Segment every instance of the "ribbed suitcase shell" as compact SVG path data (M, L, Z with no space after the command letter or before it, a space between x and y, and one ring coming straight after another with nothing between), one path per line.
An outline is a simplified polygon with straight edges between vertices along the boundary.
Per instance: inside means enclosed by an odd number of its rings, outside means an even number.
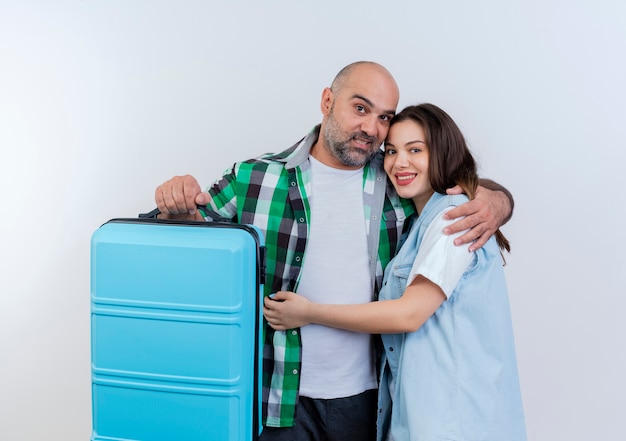
M263 250L261 234L253 227L232 224L195 222L183 223L154 220L114 219L101 226L91 237L91 329L93 441L131 440L140 441L182 440L187 441L255 440L260 433L261 313Z

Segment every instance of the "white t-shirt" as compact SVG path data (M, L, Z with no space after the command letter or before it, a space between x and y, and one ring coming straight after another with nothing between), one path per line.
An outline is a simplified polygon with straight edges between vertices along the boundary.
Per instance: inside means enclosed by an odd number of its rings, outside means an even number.
M312 178L309 201L311 209L310 230L297 293L319 303L333 303L338 304L365 303L373 300L363 205L363 170L341 170L329 167L310 157ZM370 334L358 333L313 324L301 328L302 348L302 361L300 395L312 398L330 399L351 396L377 387L373 350Z
M442 219L443 214L454 207L450 207L439 214L430 224L425 232L407 281L407 287L417 275L421 275L438 285L447 297L449 297L467 269L473 258L473 253L468 252L469 244L458 246L453 244L454 239L465 233L463 232L453 235L444 235L442 232L445 227L455 222L455 220L446 220Z

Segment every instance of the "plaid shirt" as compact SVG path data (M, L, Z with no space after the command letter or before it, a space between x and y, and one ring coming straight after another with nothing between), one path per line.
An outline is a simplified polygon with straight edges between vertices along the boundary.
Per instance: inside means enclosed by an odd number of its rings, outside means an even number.
M309 154L311 148L318 139L320 127L316 126L307 136L290 148L279 154L266 154L258 158L236 164L208 189L212 197L211 207L221 215L241 224L256 225L264 234L266 250L266 282L264 288L264 296L280 290L296 291L305 253L311 213L309 202L311 188ZM413 213L413 203L398 197L388 180L382 167L383 157L382 151L364 167L363 178L365 223L368 239L372 284L376 293L382 281L384 268L396 251L405 218ZM266 326L264 339L263 388L263 417L265 426L278 427L288 427L294 425L295 409L298 398L301 362L301 342L299 329L278 332Z

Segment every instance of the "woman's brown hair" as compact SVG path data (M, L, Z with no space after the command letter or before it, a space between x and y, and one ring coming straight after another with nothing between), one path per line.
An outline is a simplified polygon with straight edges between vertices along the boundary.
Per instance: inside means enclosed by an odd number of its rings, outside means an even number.
M408 120L419 124L424 131L430 159L429 168L430 184L435 192L445 194L448 188L459 185L470 199L474 198L479 182L476 163L458 126L448 114L440 108L432 104L427 103L407 107L392 118L390 127L399 122ZM509 242L499 229L495 234L497 243L502 250L511 251Z

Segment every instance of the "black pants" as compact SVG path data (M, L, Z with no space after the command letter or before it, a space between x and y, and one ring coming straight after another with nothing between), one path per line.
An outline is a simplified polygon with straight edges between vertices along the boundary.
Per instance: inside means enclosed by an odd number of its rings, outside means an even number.
M332 399L313 399L305 397L300 397L296 410L296 423L294 427L286 428L279 428L265 427L259 441L375 441L376 435L377 390L370 390L351 397Z

